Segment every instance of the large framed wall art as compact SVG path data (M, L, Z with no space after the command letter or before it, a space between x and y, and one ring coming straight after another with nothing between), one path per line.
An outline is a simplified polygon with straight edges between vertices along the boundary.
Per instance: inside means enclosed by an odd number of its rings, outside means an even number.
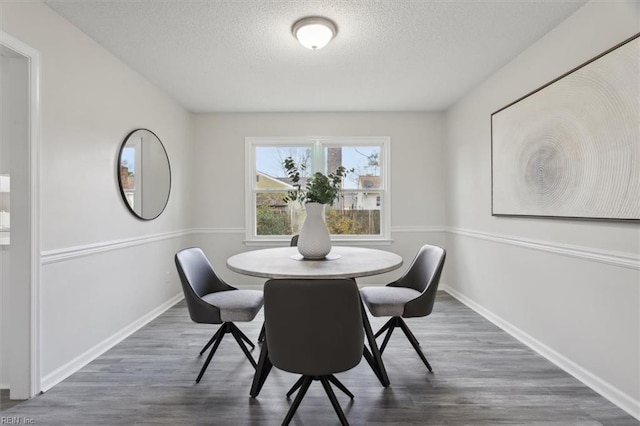
M507 215L619 220L640 220L640 33L499 110L491 114L492 182L492 215Z

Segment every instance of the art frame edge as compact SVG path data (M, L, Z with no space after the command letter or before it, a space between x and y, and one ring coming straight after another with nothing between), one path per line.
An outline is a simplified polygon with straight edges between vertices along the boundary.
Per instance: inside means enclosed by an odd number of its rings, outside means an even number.
M538 92L578 70L595 61L603 57L624 45L640 37L640 31L630 37L588 60L582 63L552 80L520 97L495 111L490 116L490 141L491 147L490 151L491 159L491 216L500 218L504 217L513 218L530 218L550 219L586 221L632 223L640 223L640 218L614 218L594 217L572 216L556 216L527 214L505 213L494 213L494 167L493 132L493 116L528 97Z

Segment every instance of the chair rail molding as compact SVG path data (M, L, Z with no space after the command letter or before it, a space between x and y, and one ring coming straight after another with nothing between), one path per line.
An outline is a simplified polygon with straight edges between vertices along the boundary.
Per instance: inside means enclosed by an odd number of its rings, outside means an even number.
M245 227L204 227L202 228L195 228L191 229L191 233L196 234L245 234Z
M576 258L608 264L614 266L640 270L640 257L634 255L630 253L624 253L564 244L512 236L471 230L453 227L449 227L447 232L453 235L473 238L505 244L552 253Z
M331 240L337 242L341 245L352 246L381 246L390 245L395 241L392 239L361 239L349 237L344 239L337 238ZM443 226L391 226L391 234L398 233L443 233L447 231L447 228ZM192 234L245 234L245 227L204 227L202 228L193 228L191 231ZM289 242L288 237L286 240L278 239L247 240L243 238L243 243L248 247L265 247L280 246L284 242Z
M393 226L391 230L392 234L413 233L443 233L505 244L547 252L631 269L640 270L640 258L630 253L617 252L531 239L513 236L446 226ZM203 227L139 236L128 238L44 251L40 252L40 263L44 265L131 247L185 236L201 234L233 234L240 235L245 233L244 227ZM352 244L387 245L393 240L352 240ZM281 241L261 241L245 242L249 246L269 246L281 243ZM349 239L341 242L347 245L351 245Z
M99 242L84 245L44 251L40 253L41 264L45 265L58 262L61 262L111 251L129 248L137 246L171 239L186 236L193 234L192 230L181 230L148 235L145 235L122 239Z
M439 233L447 231L447 227L443 226L391 226L391 233Z

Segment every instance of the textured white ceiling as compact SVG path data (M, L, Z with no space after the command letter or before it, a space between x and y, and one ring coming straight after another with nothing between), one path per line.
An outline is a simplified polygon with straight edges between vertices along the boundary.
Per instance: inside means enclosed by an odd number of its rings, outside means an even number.
M585 4L587 0L475 0L192 0L44 0L50 7L193 112L233 111L385 111L444 110ZM324 50L312 51L303 48L291 34L291 26L300 18L319 14L332 19L338 26L338 36Z

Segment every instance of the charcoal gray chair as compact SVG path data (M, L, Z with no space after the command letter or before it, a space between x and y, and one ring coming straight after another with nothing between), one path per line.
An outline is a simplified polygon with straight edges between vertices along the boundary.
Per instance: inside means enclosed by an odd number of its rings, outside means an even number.
M431 245L424 245L420 249L406 273L399 279L385 286L363 287L360 291L362 299L374 317L392 316L390 320L375 334L376 338L387 331L379 352L382 354L395 328L400 327L428 369L433 370L420 348L420 344L403 319L407 318L428 316L432 311L440 278L445 261L446 253L443 248Z
M300 389L283 422L283 426L289 424L313 380L320 381L343 425L348 425L347 420L332 389L330 382L353 399L353 395L333 374L346 371L358 365L363 356L364 344L364 335L361 308L357 285L353 279L321 279L313 280L291 279L268 280L264 285L266 338L269 361L277 368L302 375L286 396Z
M290 246L292 247L296 247L298 242L299 236L299 235L295 234L297 235L293 235L290 241ZM263 325L259 334L258 340L261 344L264 340L265 332L265 327L263 322Z
M290 246L292 247L296 247L298 242L299 236L299 235L295 234L297 235L293 235L290 241ZM261 344L264 340L265 332L265 328L264 323L259 334L258 340Z
M187 305L191 319L196 323L215 324L222 324L217 331L200 352L201 356L212 344L213 346L195 382L200 381L225 334L231 333L255 369L256 363L244 342L250 345L253 350L255 346L243 332L233 322L248 322L253 320L263 304L263 292L255 290L240 290L225 283L215 272L211 264L201 249L193 247L181 250L175 254L175 261Z

